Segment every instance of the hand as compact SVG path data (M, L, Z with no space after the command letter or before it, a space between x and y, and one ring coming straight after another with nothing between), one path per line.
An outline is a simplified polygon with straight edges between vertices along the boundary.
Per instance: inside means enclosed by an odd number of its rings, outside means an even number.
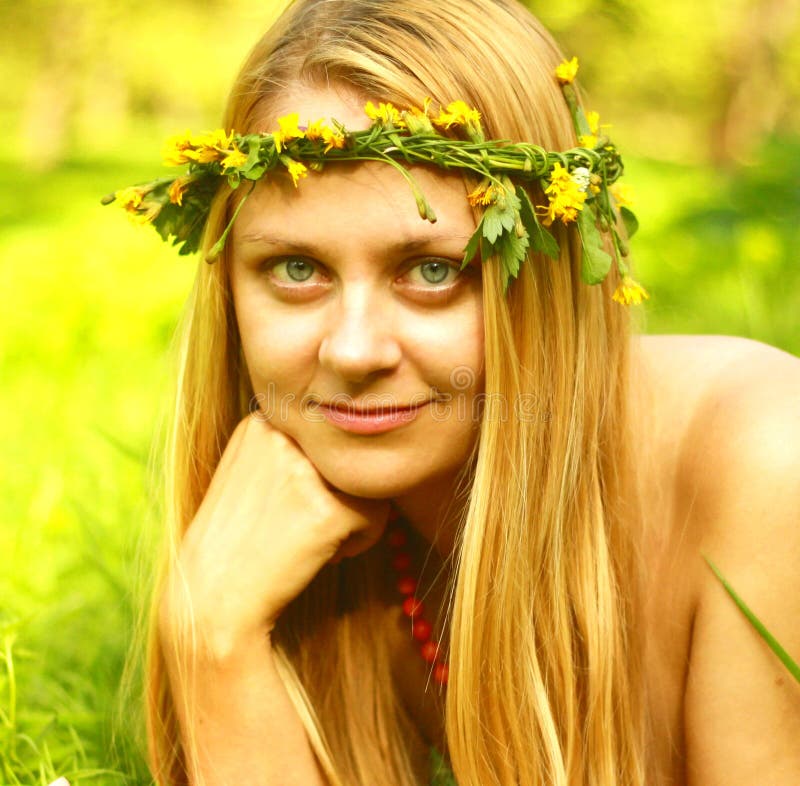
M270 632L283 609L304 590L324 565L366 551L380 539L388 521L389 501L352 497L331 487L293 440L264 421L248 416L238 424L223 454L205 496L181 544L177 561L167 581L158 616L162 632L170 636L181 631L180 616L187 611L213 654L223 655L243 642Z

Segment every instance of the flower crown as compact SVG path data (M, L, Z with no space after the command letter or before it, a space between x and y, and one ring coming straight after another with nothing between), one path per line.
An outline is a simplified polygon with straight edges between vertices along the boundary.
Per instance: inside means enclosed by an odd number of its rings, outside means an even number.
M401 111L389 103L367 103L364 110L373 123L367 130L352 132L334 120L331 126L319 120L301 127L297 113L278 118L278 128L271 133L242 135L221 130L199 135L187 133L169 138L164 149L164 164L189 167L185 174L122 189L103 198L104 205L116 201L137 223L152 224L164 240L180 246L180 255L198 251L213 196L225 180L233 190L250 183L225 230L206 256L209 263L219 255L241 207L259 179L276 170L287 172L297 188L301 179L335 161L382 161L395 167L409 183L421 217L435 223L436 215L407 166L425 164L468 173L480 180L467 197L470 205L484 207L481 219L464 252L463 269L479 252L483 261L495 256L503 267L505 291L531 250L559 260L561 248L549 229L554 223L575 224L582 242L582 280L588 284L602 283L615 261L622 279L612 298L623 304L639 303L649 295L629 274L627 240L639 228L624 187L617 183L624 170L620 155L603 131L597 112L583 113L572 84L579 68L577 58L561 63L555 73L571 112L581 146L562 152L549 152L534 144L484 139L479 112L458 100L432 114L430 99L423 106ZM538 183L548 203L535 206L522 183ZM455 139L440 132L458 129L467 139ZM611 249L605 245L602 232L611 234Z

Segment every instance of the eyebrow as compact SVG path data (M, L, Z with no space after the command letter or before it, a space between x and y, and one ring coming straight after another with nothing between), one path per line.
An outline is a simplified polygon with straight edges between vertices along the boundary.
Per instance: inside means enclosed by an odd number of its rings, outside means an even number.
M386 248L391 253L409 253L440 242L457 241L462 247L466 246L471 236L467 235L439 234L422 237L412 237L402 238L393 242L387 243ZM320 250L313 242L306 242L269 235L257 231L243 234L239 239L244 244L259 244L277 246L304 253L313 253Z

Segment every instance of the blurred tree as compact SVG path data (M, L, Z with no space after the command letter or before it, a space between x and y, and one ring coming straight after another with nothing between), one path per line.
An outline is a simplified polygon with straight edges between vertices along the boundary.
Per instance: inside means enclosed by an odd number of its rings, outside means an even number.
M591 87L590 101L616 120L615 140L626 149L655 158L691 163L720 163L749 158L777 128L787 135L800 131L800 17L798 0L714 0L700 4L692 0L642 0L634 4L625 0L570 0L558 4L527 0L527 5L553 30L567 51L581 55L583 84Z
M53 166L75 149L97 154L114 148L118 139L139 127L158 138L176 129L215 123L229 83L252 42L289 0L268 0L254 5L248 0L170 0L127 0L110 3L102 0L0 0L5 25L0 28L0 62L5 90L0 100L1 135L13 135L6 147L37 166ZM524 0L570 52L581 55L583 85L590 86L589 103L616 121L615 140L630 151L661 159L697 163L748 159L767 135L780 128L790 132L800 130L800 0L670 0L562 0L558 3Z
M762 2L752 2L734 12L736 17L735 28L722 52L714 93L717 97L716 115L710 125L709 151L712 162L721 164L750 159L766 137L790 122L793 101L788 86L781 78L782 53L790 43L800 15L800 0L767 0Z

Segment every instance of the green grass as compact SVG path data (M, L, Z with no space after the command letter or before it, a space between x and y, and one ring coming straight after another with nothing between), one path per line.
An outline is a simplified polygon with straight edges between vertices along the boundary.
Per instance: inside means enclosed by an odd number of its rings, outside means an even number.
M148 784L136 732L140 725L134 704L115 716L117 692L137 610L141 607L158 507L144 465L168 387L165 353L197 262L177 257L151 230L134 227L116 209L100 207L99 197L116 187L148 179L155 171L145 164L83 158L72 160L47 175L21 170L10 161L0 162L0 246L5 260L0 363L0 436L6 448L0 458L0 473L5 482L0 501L0 778L2 784L46 784L63 774L74 784ZM775 140L763 151L763 166L731 172L630 160L628 178L640 194L635 208L643 226L634 243L640 278L652 294L646 310L649 332L701 332L746 335L800 353L795 314L800 313L800 267L794 249L799 248L800 146Z
M4 206L2 246L7 275L0 371L3 379L0 430L5 446L1 469L5 484L0 500L0 621L3 659L0 668L0 771L3 783L46 783L63 774L73 783L148 783L135 743L136 715L129 710L114 724L117 691L136 613L144 600L138 554L147 552L156 507L144 468L159 408L167 389L164 354L193 272L193 263L177 259L154 237L129 224L117 211L100 207L98 197L121 183L144 176L133 167L105 162L74 162L44 177L31 172L0 183Z

